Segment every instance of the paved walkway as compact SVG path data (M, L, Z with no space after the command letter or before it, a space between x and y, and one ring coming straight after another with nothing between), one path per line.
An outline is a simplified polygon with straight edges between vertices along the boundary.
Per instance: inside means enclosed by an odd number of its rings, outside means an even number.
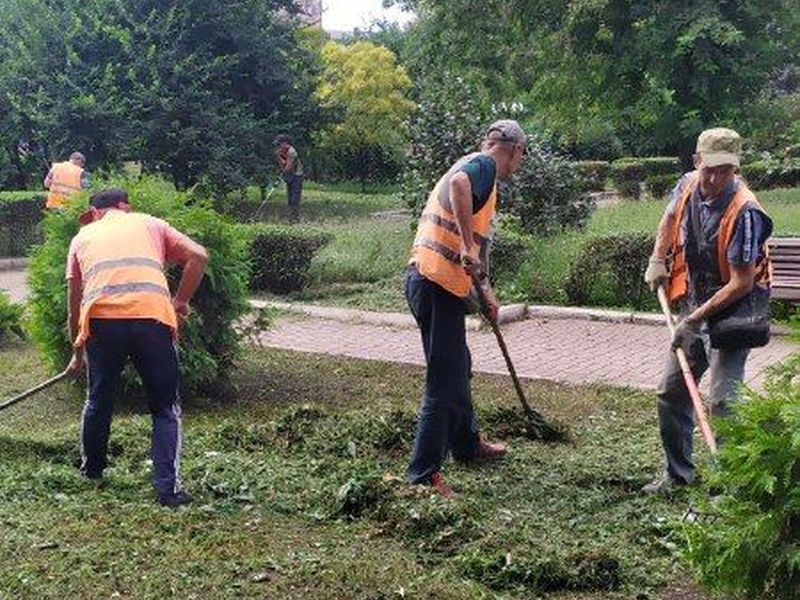
M518 374L523 377L550 380L573 384L603 383L645 389L654 389L658 382L666 354L669 337L666 328L640 324L599 322L573 319L529 319L504 325L502 329ZM424 365L418 330L410 327L377 325L311 317L299 320L280 319L274 328L264 333L261 339L263 345L300 351ZM477 372L507 374L506 365L490 330L472 330L467 332L474 368ZM763 369L782 360L800 348L785 337L775 337L767 347L754 350L747 364L746 380L752 385L759 386L763 380Z
M513 360L520 376L575 384L602 383L651 390L657 385L667 350L668 334L665 327L641 322L606 322L572 318L569 311L558 311L564 318L535 318L504 324L502 328ZM274 327L260 337L265 346L365 359L424 365L419 335L409 315L364 312L318 307L307 307L303 318L280 318ZM470 327L467 334L476 372L507 374L506 367L491 331ZM746 378L751 385L759 386L763 379L763 369L800 350L799 346L784 336L775 336L767 347L754 350L748 360ZM0 288L8 291L14 300L23 300L26 294L25 273L21 271L0 271Z

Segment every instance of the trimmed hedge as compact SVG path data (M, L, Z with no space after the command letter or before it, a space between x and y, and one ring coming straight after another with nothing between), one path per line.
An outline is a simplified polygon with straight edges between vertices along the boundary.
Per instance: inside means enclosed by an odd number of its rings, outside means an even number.
M678 180L678 176L674 174L670 174L668 175L655 175L647 177L644 182L645 188L648 194L654 198L658 199L662 199L669 195L671 191L675 186Z
M610 163L607 161L585 160L587 161L578 161L574 163L575 168L578 172L581 180L581 187L582 191L602 191L605 186L605 182L608 178L610 173Z
M500 228L493 239L490 257L490 274L493 283L497 281L512 278L527 258L530 250L529 237L506 228Z
M4 193L0 200L0 257L16 257L26 255L31 247L41 242L42 238L41 223L43 219L45 201L43 197L27 192L15 192L11 194Z
M611 163L610 168L610 175L618 190L624 198L639 199L642 192L642 185L648 177L672 175L676 179L680 174L680 160L676 157L625 157Z
M138 180L119 180L98 183L96 188L119 187L126 189L134 209L164 219L208 249L209 259L204 278L192 302L193 313L181 326L179 339L182 391L188 395L204 393L226 383L237 362L240 340L234 325L247 311L247 276L246 241L238 227L212 210L209 203L192 199L185 193L179 192L169 183L156 177L145 177ZM69 244L79 227L76 217L83 210L83 206L73 206L62 213L46 215L44 222L45 241L32 254L29 270L31 320L30 331L45 359L54 370L63 369L72 352L67 335L67 299L64 271ZM171 290L177 285L180 268L170 268L168 278ZM127 389L138 388L138 379L128 371L125 381Z
M780 187L793 187L800 186L800 159L788 159L784 161L767 160L757 161L742 166L742 173L749 184L753 189L762 190Z
M575 305L608 306L629 306L637 310L655 310L658 306L654 295L650 291L643 278L654 243L654 237L650 234L634 233L593 238L584 246L573 264L564 286L569 303Z
M278 294L284 294L302 289L308 283L308 273L313 257L317 251L331 241L332 236L312 229L293 226L267 224L263 225L242 226L247 231L249 259L251 268L250 275L250 289L260 291L268 291Z

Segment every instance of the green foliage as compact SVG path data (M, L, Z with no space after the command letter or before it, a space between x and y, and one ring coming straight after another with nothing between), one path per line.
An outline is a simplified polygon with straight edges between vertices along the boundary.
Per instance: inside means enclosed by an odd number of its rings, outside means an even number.
M31 193L26 192L6 197L10 199L0 199L0 257L17 257L26 255L32 246L41 241L41 229L40 224L43 218L44 208L44 200Z
M233 324L247 309L247 267L245 242L238 229L212 210L208 204L190 199L187 194L177 192L171 184L155 177L146 177L137 181L113 181L108 183L126 189L134 209L163 219L207 248L210 256L205 277L192 303L193 313L181 326L179 348L182 366L182 382L186 393L190 394L224 382L237 356L240 345ZM71 353L66 329L67 303L64 268L71 239L79 229L76 217L81 210L77 201L72 208L60 214L47 214L44 223L45 242L32 253L29 271L32 336L52 369L62 369ZM179 272L170 268L168 280L172 289L177 284Z
M446 73L439 76L423 76L415 82L414 97L418 108L409 119L408 130L413 133L411 144L402 178L402 197L407 206L411 209L415 220L420 215L431 191L440 177L461 157L476 150L489 118L473 92L462 78Z
M714 521L701 521L685 526L687 544L686 555L697 571L702 582L712 589L753 599L796 600L800 597L800 436L800 387L790 378L768 388L767 393L746 392L747 401L737 404L731 417L716 422L719 434L724 441L717 457L717 464L709 468L702 497L698 495L698 510L714 514ZM713 489L715 497L712 505L705 493ZM792 376L798 372L795 360Z
M500 227L496 233L492 243L490 259L490 273L494 284L497 280L511 279L528 256L530 247L530 239L523 234L517 233L510 227Z
M678 159L673 157L646 157L642 158L628 157L617 160L611 163L611 177L620 193L626 198L637 199L641 198L642 185L648 177L673 175L676 182L680 172L680 167Z
M331 125L321 132L319 138L322 151L342 155L340 163L349 178L357 177L364 185L376 165L387 162L385 156L401 153L406 140L405 121L415 106L406 96L412 84L404 68L396 64L396 57L389 49L366 41L358 41L346 46L330 40L322 49L323 72L315 95L323 109L330 114Z
M591 198L581 193L582 184L579 170L563 155L554 150L535 135L529 137L527 152L519 170L515 175L506 202L506 207L510 213L519 218L522 229L528 233L538 235L548 235L567 227L582 227L595 208Z
M638 310L654 308L655 304L652 294L643 280L643 275L654 244L654 238L649 234L622 234L595 238L589 241L582 249L572 266L564 287L570 304L579 305L602 305L629 306Z
M606 161L596 160L584 160L576 161L574 165L581 178L581 191L602 191L605 187L605 183L609 176L610 172L610 163Z
M279 294L301 290L308 283L308 273L314 254L331 240L331 236L314 230L282 225L259 225L246 227L246 234L249 239L249 259L251 267L250 282L250 290L264 290Z
M306 138L316 117L312 100L314 68L311 52L302 47L295 35L297 21L287 17L295 11L294 3L282 0L160 2L155 0L68 0L55 4L46 0L8 0L0 13L0 80L0 147L5 148L15 174L10 184L25 188L41 179L49 160L82 149L91 166L113 167L123 160L141 160L147 170L167 173L181 189L204 179L216 194L264 179L273 160L271 140L280 127L291 131L298 139Z
M675 174L670 174L668 175L651 175L644 178L644 185L647 193L654 198L659 199L665 198L675 186L678 178Z
M22 320L24 309L22 305L13 303L5 292L0 289L0 342L9 333L15 333L18 337L23 337Z
M763 190L781 187L793 187L800 186L800 159L791 159L781 160L770 159L747 163L742 166L742 173L750 185L757 190Z

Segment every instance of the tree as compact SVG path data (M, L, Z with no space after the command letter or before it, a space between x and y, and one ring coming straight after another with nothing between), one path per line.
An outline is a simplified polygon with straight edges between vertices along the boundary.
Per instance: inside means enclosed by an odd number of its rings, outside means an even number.
M0 13L0 110L0 141L18 174L27 168L23 161L32 154L40 171L47 161L79 148L86 153L91 166L111 166L123 160L141 160L148 170L165 172L183 189L204 179L218 195L253 181L263 182L272 161L271 141L278 130L289 130L299 139L306 139L314 125L315 62L312 53L298 42L294 1L281 0L7 0ZM29 185L32 173L15 179Z
M401 151L406 141L405 119L414 110L414 104L405 96L411 87L411 81L404 68L397 65L395 55L388 49L366 41L359 41L347 46L334 42L327 43L321 52L324 68L316 94L317 99L330 116L331 125L319 133L320 144L330 151L352 157L354 174L365 187L373 162L384 153Z

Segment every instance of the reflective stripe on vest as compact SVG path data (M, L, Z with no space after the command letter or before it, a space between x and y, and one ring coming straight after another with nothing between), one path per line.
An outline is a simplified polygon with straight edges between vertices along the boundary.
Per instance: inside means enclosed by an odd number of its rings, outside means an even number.
M415 263L420 274L458 297L466 297L469 293L472 283L461 262L462 239L452 211L443 206L439 196L443 186L448 182L455 169L451 169L439 181L430 195L420 218L412 252L411 262ZM481 248L488 243L497 200L497 191L495 186L483 207L476 213L472 215L473 239Z
M687 215L690 200L699 182L699 173L695 170L687 180L675 210L675 219L670 236L670 242L672 257L672 265L668 290L668 296L671 303L687 296L689 284L689 271L682 236L683 222ZM739 180L739 186L734 196L722 216L718 230L716 252L720 278L723 284L727 283L731 277L730 265L727 259L727 251L734 234L736 225L742 210L752 206L764 213L758 201L742 180ZM772 266L767 247L765 243L762 248L763 257L756 266L755 284L770 286L772 277Z
M158 320L176 330L177 322L167 281L163 271L163 264L147 224L148 215L111 210L101 219L83 228L76 237L76 250L81 269L83 288L80 319L80 327L76 345L82 344L90 335L89 326L92 318L137 318Z
M48 198L46 206L49 208L62 208L66 206L68 198L81 191L81 180L83 172L82 168L68 161L66 162L54 163L52 167L52 179L51 179Z

